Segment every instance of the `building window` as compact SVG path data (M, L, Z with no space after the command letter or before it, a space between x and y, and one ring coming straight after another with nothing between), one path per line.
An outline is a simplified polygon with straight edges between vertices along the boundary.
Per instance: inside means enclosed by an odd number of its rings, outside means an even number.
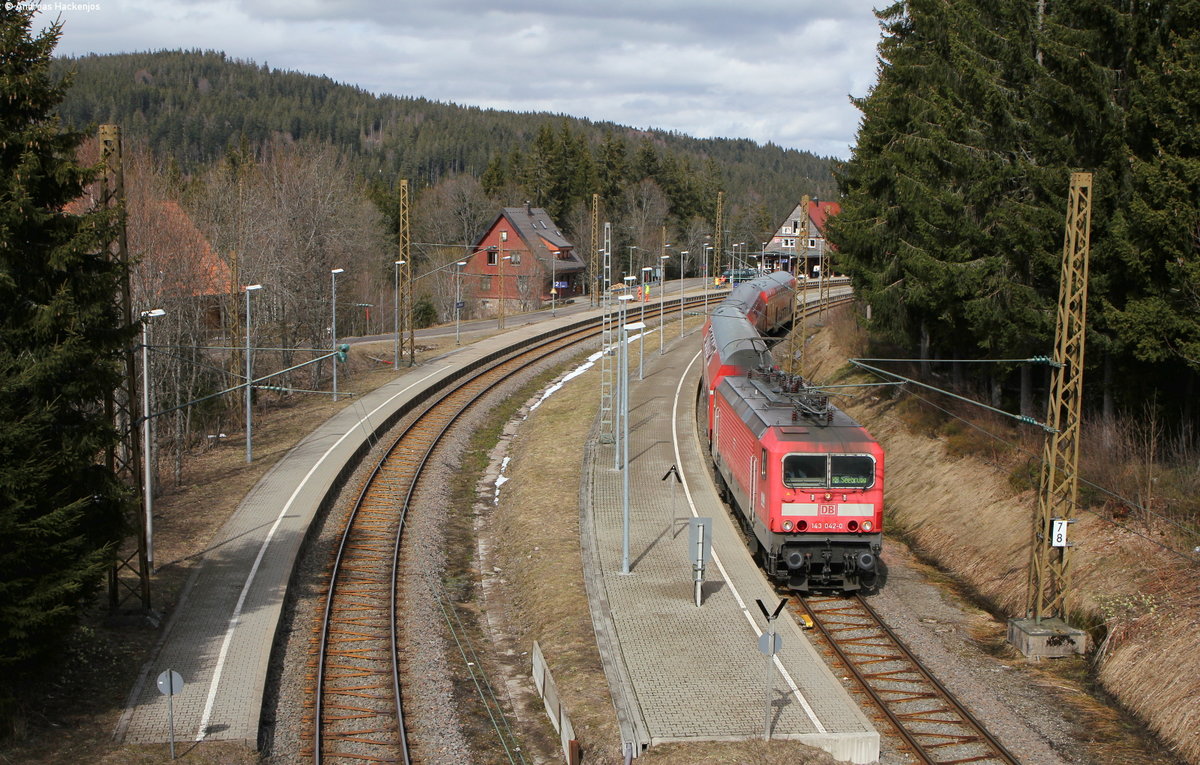
M502 242L506 242L508 238L508 232L506 231L500 231L499 234L501 243Z
M817 249L817 240L811 237L808 241L808 249Z
M513 265L519 265L521 260L520 253L514 251L511 255L510 260Z
M784 234L791 234L793 230L789 227L785 226L782 230L783 235Z
M787 247L794 248L797 240L790 238L783 240L783 246Z
M497 265L498 257L498 253L493 250L487 251L487 266L493 266Z
M492 277L489 275L485 275L481 277L481 291L485 293L490 292L492 288Z

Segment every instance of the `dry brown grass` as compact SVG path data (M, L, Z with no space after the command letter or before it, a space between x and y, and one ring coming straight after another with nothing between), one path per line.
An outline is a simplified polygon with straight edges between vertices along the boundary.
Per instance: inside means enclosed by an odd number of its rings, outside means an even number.
M1091 627L1096 638L1109 637L1090 665L1066 660L1045 663L1040 669L1049 685L1064 687L1061 696L1096 732L1095 760L1108 763L1138 762L1140 748L1123 748L1115 743L1131 738L1127 722L1081 691L1092 677L1124 707L1137 714L1178 756L1192 763L1200 762L1200 654L1195 650L1200 619L1199 578L1193 569L1158 543L1180 544L1175 532L1161 523L1113 524L1109 512L1078 512L1070 535L1075 548L1071 621ZM1000 616L1023 614L1041 438L1021 435L1020 447L1037 455L1032 460L1018 448L988 446L982 436L971 434L939 412L922 412L914 401L898 402L881 389L844 407L881 441L887 455L887 498L890 530L900 533L921 555L957 576L978 600ZM1148 454L1145 439L1131 438L1131 443L1119 444L1083 470L1100 475L1132 474L1178 504L1187 500L1143 479L1149 469L1135 457ZM846 354L828 344L811 344L816 354L829 353L827 361L816 360L815 368L830 373ZM1086 442L1083 453L1098 452L1095 442ZM984 423L985 429L1003 432L1002 426Z

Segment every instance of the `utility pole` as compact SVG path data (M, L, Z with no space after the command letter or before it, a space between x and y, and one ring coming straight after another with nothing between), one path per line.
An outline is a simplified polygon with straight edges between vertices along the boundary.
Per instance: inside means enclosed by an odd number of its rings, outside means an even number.
M592 194L591 218L589 272L590 306L598 306L600 298L598 286L601 280L601 275L598 268L599 252L599 202L600 196L597 192Z
M1033 534L1025 619L1010 620L1008 634L1011 641L1027 656L1060 656L1087 651L1087 634L1064 623L1071 584L1072 547L1067 538L1078 495L1078 464L1081 423L1092 188L1092 173L1071 174L1057 319L1053 368L1037 512Z
M124 372L120 384L105 400L106 411L120 439L118 443L105 449L106 467L124 483L137 501L133 506L142 507L145 498L138 495L143 490L140 439L135 350L132 346L124 352ZM115 298L122 327L132 324L132 311L126 224L126 204L124 184L121 131L118 125L108 124L99 126L99 138L103 171L100 186L100 206L118 211L115 238L105 247L108 259L120 264L123 275ZM150 574L147 555L147 532L145 515L137 511L136 526L138 533L136 549L119 552L109 575L108 587L110 608L116 610L129 596L138 595L143 609L150 609Z
M400 313L402 324L399 332L401 347L399 355L403 356L407 347L410 367L415 366L415 340L411 243L409 220L410 209L408 179L401 179L399 191L398 240L399 286Z
M719 191L717 197L715 223L714 246L715 266L712 273L715 278L719 278L721 274L722 232L723 230L723 210L724 196L723 191Z

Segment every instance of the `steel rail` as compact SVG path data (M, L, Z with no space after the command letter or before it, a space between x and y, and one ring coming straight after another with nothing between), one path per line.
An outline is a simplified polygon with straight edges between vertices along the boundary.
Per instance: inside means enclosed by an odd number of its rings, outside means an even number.
M957 765L961 763L1001 763L1019 765L1019 761L929 672L862 597L827 597L805 596L797 604L812 620L838 658L854 676L859 685L889 720L902 740L922 762L931 765Z

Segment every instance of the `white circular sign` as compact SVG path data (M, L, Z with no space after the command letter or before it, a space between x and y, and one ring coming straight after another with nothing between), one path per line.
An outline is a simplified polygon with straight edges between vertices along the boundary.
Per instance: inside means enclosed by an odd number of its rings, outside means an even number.
M178 695L182 690L184 684L182 676L177 672L173 670L166 670L159 674L157 678L157 687L161 694L166 695Z

